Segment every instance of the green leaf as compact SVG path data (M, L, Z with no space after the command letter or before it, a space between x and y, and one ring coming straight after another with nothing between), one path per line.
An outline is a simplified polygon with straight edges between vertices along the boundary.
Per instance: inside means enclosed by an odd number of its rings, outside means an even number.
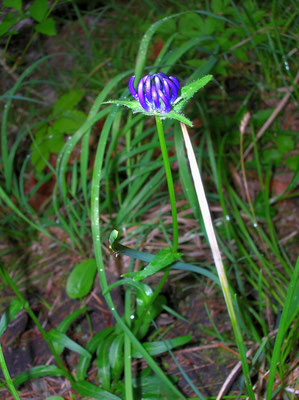
M116 251L121 254L126 255L132 258L141 260L147 262L147 263L153 260L155 256L152 254L135 250L122 245L117 242L113 242L113 251ZM194 265L180 262L176 262L172 267L172 269L176 269L181 270L193 272L205 276L213 281L218 285L220 285L219 277L207 269ZM297 173L297 177L295 180L299 178Z
M53 110L54 113L65 111L67 112L75 108L76 106L81 100L84 94L84 91L80 89L75 89L61 96L57 102L55 104Z
M282 156L279 150L275 149L267 149L269 150L265 150L262 155L262 163L265 164L271 164L278 165L281 161Z
M164 22L158 27L157 32L161 33L169 37L171 33L172 34L177 32L177 25L174 19L169 19Z
M270 116L273 112L273 109L260 109L262 110L258 110L254 115L253 113L252 120L256 122L258 126L262 125Z
M113 283L113 284L109 285L105 292L103 292L103 296L104 295L116 287L120 286L125 285L132 287L138 291L138 297L139 295L142 299L145 305L149 302L151 297L153 293L152 289L147 285L142 282L138 282L132 279L128 278L124 279L122 279Z
M113 249L113 245L115 241L116 241L118 237L118 233L119 233L118 231L114 229L110 234L109 239L109 243L111 247L111 249Z
M225 8L223 2L223 0L214 0L211 2L212 10L215 14L220 13L222 13Z
M53 126L49 126L46 137L44 139L42 143L41 143L43 148L47 151L51 153L59 153L65 144L65 141L63 135L55 130L54 130Z
M51 329L47 334L49 338L53 341L57 348L59 353L63 351L64 348L68 348L68 349L86 357L87 357L91 358L91 354L81 346L66 335L54 329Z
M87 396L95 399L102 400L121 400L119 397L102 389L101 389L97 386L91 383L84 381L79 381L72 384L72 388L76 390L77 392L83 396Z
M286 158L285 160L285 164L292 170L295 171L294 177L293 177L294 181L296 180L296 183L292 185L292 189L293 188L299 183L299 173L298 175L299 167L299 159L298 155L294 155L296 156L291 156ZM294 178L296 175L296 179L294 179Z
M141 371L137 378L132 378L134 388L135 390L136 398L144 400L147 399L155 400L168 399L174 399L173 393L156 374L152 374L152 371L148 368L144 369L146 370ZM174 397L177 399L179 397Z
M22 10L22 0L4 0L3 5L3 6L8 8L12 8L16 10L21 12Z
M158 114L161 118L165 118L165 119L169 118L177 120L191 127L193 126L192 122L187 118L185 116L178 112L179 110L175 107L174 106L173 110L166 114Z
M206 75L206 76L185 86L181 89L181 97L176 100L176 105L174 106L174 110L179 112L196 92L206 85L212 78L214 76L210 75Z
M213 18L208 17L203 21L202 30L202 36L205 35L211 35L214 33L216 28L219 23L222 25L222 22L218 21Z
M33 150L31 154L31 161L36 170L40 172L44 169L49 158L50 153L47 147L47 145L43 146L45 139L44 132L46 132L47 128L45 125L44 127L37 131L36 135L35 142L32 143L31 148Z
M9 31L10 28L13 24L9 22L2 22L0 25L0 37L4 35L5 33Z
M172 339L161 341L151 342L147 342L143 343L144 348L149 352L149 354L153 356L156 355L163 353L176 347L181 346L187 343L191 340L192 336L190 335L184 335L186 336L177 337ZM137 351L133 350L132 357L137 358L143 358L142 354Z
M133 277L134 280L138 281L144 279L149 276L172 264L173 262L181 257L181 253L174 253L171 248L167 247L160 251L156 254L151 262L142 270L141 271L124 274L122 275L124 276Z
M142 107L138 101L134 100L129 101L117 100L110 100L103 103L104 104L114 104L118 106L124 106L129 108L136 112L143 112L145 111Z
M38 24L34 27L37 32L44 34L48 36L54 36L56 35L56 31L55 22L52 18L48 18L42 22Z
M96 362L100 379L101 385L105 390L110 390L111 384L111 367L110 363L109 354L110 348L112 343L115 338L115 337L114 333L105 338L99 345L97 349L97 357Z
M237 48L233 50L233 52L236 58L241 60L245 62L248 62L249 60L248 55L246 51L240 48Z
M275 140L276 143L281 154L284 154L289 152L293 149L295 145L295 141L292 137L285 135L279 135Z
M12 26L16 23L18 18L15 12L11 11L3 18L1 23L0 24L0 36L4 35L10 28Z
M57 328L58 331L62 333L66 333L70 326L81 314L85 313L88 309L87 307L82 307L84 308L78 309L76 310L62 320L59 324Z
M186 37L190 38L195 37L199 37L200 35L201 27L203 23L203 19L197 14L193 13L188 13L183 15L182 15L179 20L178 28L180 33Z
M13 299L11 303L5 311L1 318L0 323L0 338L4 332L9 324L9 323L13 321L17 315L23 308L23 304L20 300L16 299Z
M136 313L138 317L138 319L136 319L136 324L139 319L142 319L142 323L136 335L139 339L141 339L147 334L149 329L152 324L152 320L153 320L160 314L163 309L163 307L166 303L166 299L165 296L159 295L154 302L149 308L145 308L143 302L142 304L142 300L137 297L136 301L137 303Z
M41 172L45 167L51 153L59 153L65 143L63 135L54 131L52 127L46 124L42 124L37 130L35 136L35 141L31 145L32 152L31 156L31 160L36 170Z
M34 367L18 375L13 381L14 385L16 386L20 385L29 380L45 376L65 376L65 372L56 366L54 365L42 365L40 366Z
M51 396L49 397L48 397L44 400L64 400L64 398L60 396Z
M120 334L115 338L111 344L109 352L109 360L111 368L112 378L116 382L120 377L123 371L124 363L124 351L123 347L124 343L124 334Z
M67 281L66 291L69 297L74 299L81 298L85 296L89 293L92 288L97 268L95 259L88 259L83 262L75 266L70 275Z
M35 140L37 144L41 144L47 135L47 131L48 125L45 123L43 123L37 127L35 135Z
M48 9L48 0L35 0L28 10L30 10L30 14L35 21L40 22L44 19L47 13Z
M53 131L55 131L60 134L72 134L78 130L83 124L86 120L86 114L79 110L69 110L62 115L64 116L62 116L55 120L55 121L52 126Z
M103 341L107 336L113 332L115 328L114 327L110 327L104 329L93 336L91 340L87 343L86 348L86 349L89 353L93 355L98 347ZM77 368L77 377L78 381L86 379L87 371L91 361L90 357L80 356L79 362Z

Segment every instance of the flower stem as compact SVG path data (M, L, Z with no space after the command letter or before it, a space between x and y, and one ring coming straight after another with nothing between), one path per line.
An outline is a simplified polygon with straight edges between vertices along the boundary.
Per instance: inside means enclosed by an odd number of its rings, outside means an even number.
M160 117L156 117L156 122L157 128L160 144L162 156L164 164L167 182L168 188L171 207L173 226L173 252L176 252L178 248L178 226L177 213L175 195L173 182L171 170L170 165L165 139L163 127Z
M191 142L185 124L181 123L181 127L189 161L195 189L202 215L208 238L221 286L226 303L228 312L232 325L241 359L244 376L250 400L254 400L255 398L250 377L248 364L246 355L246 351L241 331L238 321L234 306L231 292L225 271L215 233L210 212L198 166Z

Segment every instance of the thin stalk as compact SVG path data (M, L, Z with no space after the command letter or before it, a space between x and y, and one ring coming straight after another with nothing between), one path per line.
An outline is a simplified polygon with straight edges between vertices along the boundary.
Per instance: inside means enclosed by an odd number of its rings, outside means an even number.
M124 366L125 388L125 400L134 400L133 388L132 383L132 350L130 338L125 333L124 338ZM125 294L125 320L127 325L131 330L132 319L131 321L132 303L131 297L132 295L131 288L127 287ZM128 271L131 272L133 271L133 259L130 263Z
M162 278L158 285L157 286L151 298L151 300L149 306L151 306L153 304L157 297L160 293L169 275L170 271L170 269L167 269L164 273Z
M173 182L171 170L170 165L165 139L162 121L161 121L160 117L156 117L156 122L157 128L160 144L162 156L164 164L167 182L168 188L171 207L173 226L173 252L176 252L178 248L178 226L177 213L175 195Z
M130 338L126 335L125 334L124 341L124 353L125 361L124 365L125 385L125 400L132 400L134 399L132 383L132 368L131 361L132 363L131 348L131 343Z
M251 400L255 400L255 397L250 377L248 364L246 355L246 351L234 306L228 282L222 260L213 225L211 216L202 181L193 149L185 124L181 123L181 127L186 148L191 171L197 196L203 219L212 253L226 303L228 312L230 317L240 355L244 376L249 397Z
M6 281L11 288L22 303L27 312L33 321L36 325L47 344L57 364L64 372L66 376L72 385L73 379L71 375L67 370L63 364L53 345L46 332L35 315L28 303L19 290L2 265L0 268L0 272L2 276Z
M10 375L8 370L7 367L2 349L1 343L0 345L0 365L5 379L8 387L15 400L20 400L20 398L17 392Z

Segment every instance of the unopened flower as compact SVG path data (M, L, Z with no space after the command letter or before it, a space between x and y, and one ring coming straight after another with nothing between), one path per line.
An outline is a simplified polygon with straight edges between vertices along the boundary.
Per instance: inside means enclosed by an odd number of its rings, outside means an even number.
M134 87L135 75L130 78L128 86L131 94L140 104L145 111L150 113L155 111L164 114L171 112L171 104L177 99L178 91L180 87L178 80L174 76L167 77L163 72L159 72L152 75L146 75L140 80L136 91Z
M128 86L134 100L123 99L106 101L105 104L115 104L118 106L124 106L129 108L135 113L142 113L147 116L151 116L158 117L162 119L174 119L187 125L192 126L192 122L182 114L182 110L194 94L211 80L213 76L209 75L205 76L198 80L192 82L181 88L179 97L178 98L178 92L181 86L176 78L172 76L168 77L162 72L157 72L159 73L144 76L139 82L136 90L134 86L135 76L130 77Z

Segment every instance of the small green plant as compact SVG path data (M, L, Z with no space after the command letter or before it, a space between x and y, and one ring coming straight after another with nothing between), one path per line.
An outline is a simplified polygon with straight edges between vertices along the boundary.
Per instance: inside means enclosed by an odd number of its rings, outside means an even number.
M29 19L33 23L35 32L31 37L24 49L21 57L14 63L13 70L22 61L34 38L39 33L48 36L52 36L56 35L56 25L54 19L50 15L52 11L59 1L55 0L52 4L47 0L34 0L29 8L22 4L22 0L4 0L3 5L2 14L4 15L0 25L0 38L6 39L6 41L4 53L6 53L9 47L9 45L13 36L19 34L18 28L22 23L22 21Z
M76 107L81 100L85 92L81 90L71 90L70 92L63 95L59 98L53 107L53 110L47 119L50 122L43 122L37 126L31 147L32 151L31 156L31 160L37 173L43 171L49 160L50 154L59 154L64 145L68 135L70 135L76 132L86 119L86 114Z

